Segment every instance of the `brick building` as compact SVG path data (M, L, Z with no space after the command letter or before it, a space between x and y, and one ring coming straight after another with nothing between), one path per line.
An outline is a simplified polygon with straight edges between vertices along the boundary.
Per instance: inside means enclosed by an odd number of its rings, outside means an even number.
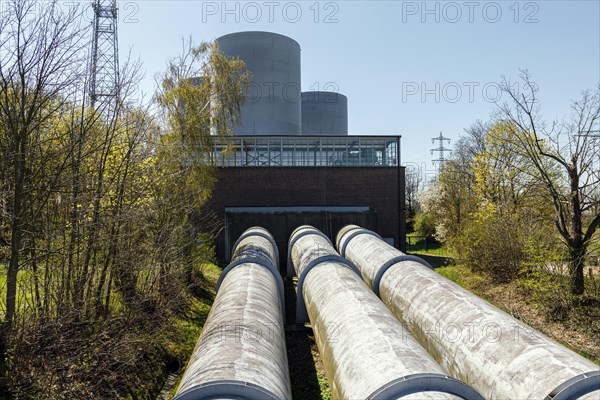
M339 229L348 224L357 224L374 230L396 247L403 249L405 242L404 189L404 167L399 166L399 150L400 138L393 136L333 136L321 137L259 136L236 136L216 146L212 153L217 155L218 170L216 187L207 208L217 219L219 227L217 238L217 256L229 260L231 248L236 240L245 229L257 224L269 230L275 237L281 253L280 259L285 262L287 255L287 240L294 229L303 224L310 224L320 229L333 240Z
M234 126L234 136L216 144L206 152L219 167L216 187L202 220L217 228L217 256L228 261L233 243L245 229L255 225L263 226L275 236L281 254L280 260L286 261L287 240L294 229L303 224L310 224L320 229L333 240L338 230L346 224L358 224L376 231L394 245L402 249L405 242L404 191L404 168L400 166L400 136L348 136L348 97L335 91L317 91L301 92L301 45L291 38L274 32L248 31L227 34L217 39L220 51L227 56L241 59L252 76L247 100L240 109L241 124Z

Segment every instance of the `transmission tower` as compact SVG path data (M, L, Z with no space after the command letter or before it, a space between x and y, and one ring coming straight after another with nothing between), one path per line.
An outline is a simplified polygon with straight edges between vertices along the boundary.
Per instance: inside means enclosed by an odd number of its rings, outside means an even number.
M434 145L436 141L439 141L439 145L437 148L431 149L432 156L434 152L438 152L438 158L432 161L434 165L437 161L441 167L447 159L445 157L446 152L452 153L452 150L444 147L444 141L447 141L450 145L450 139L443 136L441 131L438 137L431 138Z
M116 0L94 0L92 5L94 13L92 47L90 65L90 79L89 94L92 107L97 103L115 106L118 98L119 67L118 56L118 45L117 30L118 18L117 13L118 9Z

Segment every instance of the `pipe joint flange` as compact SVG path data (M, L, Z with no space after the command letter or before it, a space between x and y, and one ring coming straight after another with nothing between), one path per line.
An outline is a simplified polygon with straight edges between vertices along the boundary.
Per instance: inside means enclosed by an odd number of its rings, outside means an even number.
M331 241L325 234L313 227L307 226L303 226L296 229L292 235L288 244L287 261L287 277L290 278L294 276L295 272L292 260L292 249L296 242L301 238L305 236L313 234L324 238L327 242L333 246ZM293 234L301 228L306 229L306 230L295 235ZM307 228L312 228L308 230Z
M564 382L551 392L544 400L574 400L592 392L600 390L600 370L596 370L576 376Z
M281 309L283 318L285 318L285 295L283 279L282 278L277 267L272 264L268 263L263 259L255 257L244 257L246 258L241 258L234 261L227 266L220 275L216 285L216 292L218 292L221 285L227 274L236 267L242 264L248 263L252 263L257 264L267 269L272 274L275 279L277 283Z
M350 224L343 227L338 231L335 237L336 241L336 249L339 249L340 243L344 236L348 234L350 231L358 229L363 229L363 228L357 225Z
M272 235L270 235L267 231L262 228L255 227L257 228L249 228L252 229L257 229L264 230L264 232L249 230L245 231L236 241L233 246L231 253L233 258L237 249L237 248L241 241L249 237L254 236L258 236L267 239L273 247L275 255L275 259L274 261L276 266L279 267L280 262L279 251L278 247Z
M229 380L218 380L209 382L195 386L189 390L177 395L173 400L197 400L220 399L231 399L235 398L251 400L280 400L277 396L268 390L258 385L249 382Z
M338 249L341 256L344 257L346 256L345 252L348 245L351 240L355 237L362 234L369 234L374 236L382 240L383 240L381 236L375 232L364 228L354 229L349 230L346 234L347 237L344 241L344 237L340 238L340 242L341 246L340 245Z
M419 257L412 255L400 255L392 258L383 264L378 270L376 274L372 284L374 293L380 298L380 283L383 276L388 269L394 265L400 262L409 261L417 262L433 270L434 268L426 261Z
M306 267L302 271L298 279L297 288L296 311L296 322L297 324L309 322L308 312L307 311L303 296L303 289L304 281L309 272L315 267L324 262L336 262L342 264L356 273L362 281L362 276L360 270L350 261L338 255L331 254L316 258L308 263Z
M423 392L440 392L454 395L466 400L484 400L484 397L471 387L464 383L458 380L442 374L424 373L419 373L406 376L390 382L383 386L366 398L369 400L393 400L407 396L411 394Z

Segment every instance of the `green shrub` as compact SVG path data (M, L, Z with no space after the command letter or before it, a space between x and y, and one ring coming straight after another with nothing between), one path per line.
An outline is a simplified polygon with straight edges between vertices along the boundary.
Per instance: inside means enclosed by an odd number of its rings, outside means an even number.
M466 264L470 266L473 271L486 273L497 282L508 282L514 279L517 275L525 258L523 239L512 218L499 215L493 206L488 207L483 206L481 211L477 213L476 217L465 231L463 240L464 247L460 254Z
M414 230L418 235L428 237L433 237L435 234L435 222L430 214L422 212L418 212L420 213L415 214L413 224Z

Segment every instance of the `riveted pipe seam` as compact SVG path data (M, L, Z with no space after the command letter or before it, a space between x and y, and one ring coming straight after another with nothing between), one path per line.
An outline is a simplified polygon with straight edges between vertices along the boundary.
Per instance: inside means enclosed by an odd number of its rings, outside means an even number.
M231 255L234 255L238 245L243 240L248 237L255 236L263 237L269 241L273 247L275 254L275 263L276 267L279 267L279 261L280 263L279 254L279 250L277 244L272 236L265 232L249 231L247 230L238 238L232 247Z
M182 393L177 395L177 400L209 400L216 399L269 400L281 400L273 393L261 387L250 382L245 382L229 380L222 380L220 381L215 381L202 384ZM223 393L227 393L226 398Z
M348 235L348 236L344 243L341 243L341 238L337 242L341 244L341 249L338 244L339 253L342 257L346 257L346 249L348 244L351 240L357 236L364 234L369 234L377 237L381 240L383 238L375 232L363 228L355 229L354 228L351 230L346 232L344 236Z
M430 392L440 392L454 395L466 400L473 399L485 400L481 395L472 388L464 383L447 375L427 373L421 373L405 376L391 382L367 397L367 400L384 400L401 398L415 393Z
M357 225L346 225L338 230L335 237L336 239L335 248L339 250L339 244L340 246L339 239L342 237L347 233L352 230L359 229L365 229Z
M326 235L319 231L315 231L315 232L308 230L304 232L299 233L295 235L295 232L305 229L309 229L309 226L303 225L292 232L288 246L287 272L287 277L289 278L294 277L295 273L291 257L291 250L295 243L301 238L307 235L313 234L324 238L327 242L333 246L331 241Z
M401 379L421 372L431 376L446 377L445 372L422 347L346 263L340 263L340 258L326 256L337 254L330 243L317 234L296 240L291 253L295 271L301 276L316 259L321 259L321 268L311 268L304 280L302 294L307 306L310 320L330 383L334 399L366 399L378 393L377 400L397 400L391 390L409 386L419 380L403 383ZM420 399L457 399L458 396L446 393L431 393L426 380L421 380L423 392L418 395ZM465 388L466 399L483 400L480 395ZM456 380L444 379L445 384L456 383Z
M285 317L282 295L283 291L283 280L274 263L276 247L263 233L270 234L265 229L254 227L244 232L245 240L238 242L234 249L234 259L222 273L217 284L217 293L199 339L182 377L175 400L212 400L216 399L231 400L291 400L291 391L284 329ZM256 235L246 233L253 230Z
M595 391L600 390L600 370L598 371L594 371L576 376L564 382L551 392L544 400L564 400L577 399L585 395Z
M407 326L434 358L456 378L466 380L487 398L508 398L539 399L561 391L554 388L561 382L572 382L563 388L570 387L567 398L571 395L588 397L581 389L590 382L591 390L600 390L600 386L593 387L594 375L598 369L597 365L568 349L440 275L412 261L393 264L379 282L380 297L397 318ZM377 268L388 260L403 254L375 236L361 236L346 247L346 256L361 269L365 281L372 289ZM459 337L449 340L447 327L457 328ZM583 375L581 383L573 382L571 378ZM338 243L343 244L347 237L338 237Z
M373 283L373 290L378 297L380 297L380 288L379 288L381 280L388 269L394 265L399 262L408 261L414 261L419 263L427 267L432 270L434 269L428 262L419 257L412 255L402 255L393 258L384 263L381 267L379 267L375 276ZM349 243L351 239L347 239L346 243Z

